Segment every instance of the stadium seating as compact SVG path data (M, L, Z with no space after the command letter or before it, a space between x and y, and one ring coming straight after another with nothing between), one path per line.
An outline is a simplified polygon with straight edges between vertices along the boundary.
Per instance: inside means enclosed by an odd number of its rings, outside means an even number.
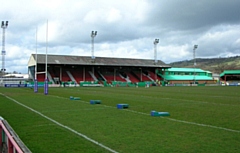
M140 82L141 81L132 74L130 73L132 72L126 72L127 77L128 76L132 83Z
M45 73L40 73L42 74L37 74L37 78L38 82L44 82L45 80Z
M71 80L66 71L64 71L66 70L62 71L62 81L64 82L71 81Z
M125 82L126 80L125 79L121 77L119 73L117 73L116 76L116 81L120 81Z
M103 72L105 73L102 73L105 78L107 82L110 82L114 80L114 78L113 73L107 72Z
M137 71L133 71L133 72L139 79L141 81L151 81L147 76L142 73L142 75L141 77L141 72ZM142 78L142 80L140 79Z
M89 71L91 71L90 69L86 69L85 72L85 79L84 77L84 73L82 69L69 69L64 72L66 73L64 73L62 78L64 78L64 80L70 80L70 78L67 74L66 71L69 71L71 73L73 77L76 81L78 83L82 81L94 81L94 80L90 74ZM96 74L97 73L93 74L96 75Z
M155 76L156 77L154 73L150 71L142 72L142 76L140 71L126 71L128 72L120 71L122 72L116 71L115 75L114 77L114 73L112 69L109 70L107 69L101 71L97 70L94 71L94 75L93 73L91 74L89 73L93 71L92 68L87 68L83 70L84 69L79 68L75 69L71 68L65 68L61 71L61 75L59 69L48 69L49 73L53 79L55 78L59 78L59 80L63 82L67 82L75 80L78 83L84 81L96 81L92 78L95 77L98 81L102 82L103 81L107 81L107 83L112 83L112 81L123 82L130 82L134 83L138 82L151 81L155 80ZM38 79L38 81L43 82L45 79L45 74L43 73L44 74L39 74L37 75ZM158 76L157 75L158 80L161 80L162 79ZM70 77L68 73L72 74L70 75ZM55 84L56 82L54 81ZM84 72L85 70L85 74Z
M94 81L94 80L90 74L89 71L86 71L85 74L85 81Z
M70 72L76 81L76 82L80 83L78 82L83 81L83 71L80 69L76 69L78 70L71 70Z
M162 80L160 76L156 75L155 74L154 72L150 71L148 71L149 76L154 80L156 80L156 76L159 81Z
M116 73L115 78L114 77L114 73L112 72L103 72L102 74L107 81L107 82L116 81L126 82L126 80L125 79L121 77L119 73Z

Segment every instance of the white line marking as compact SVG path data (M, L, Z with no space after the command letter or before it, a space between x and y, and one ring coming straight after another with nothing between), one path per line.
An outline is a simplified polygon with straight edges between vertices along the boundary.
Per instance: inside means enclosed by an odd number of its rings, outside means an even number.
M198 103L199 105L199 103L206 104L218 105L223 106L235 106L233 107L237 106L240 106L240 105L234 104L230 104L216 103L212 102L202 101L189 100L183 99L169 98L164 98L158 97L160 98L152 97L155 99L162 99L166 100L164 99L169 100L169 99L174 100L182 101L191 102ZM150 96L142 96L141 97L147 98ZM156 101L155 103L157 103ZM194 103L190 103L192 104Z
M240 131L239 130L235 130L222 127L215 126L211 125L203 124L192 122L190 122L182 120L178 120L173 118L165 117L160 117L166 119L173 121L182 123L195 125L205 127L213 128L227 131L232 132L240 133ZM128 111L133 113L137 113L138 114L150 116L150 112L149 114L145 113L132 110L128 109L124 109L122 110ZM104 105L102 103L101 106L106 107L115 108L116 110L116 107ZM80 100L81 102L86 103L88 103L82 100ZM62 98L64 97L55 96L54 97Z
M107 108L101 108L103 107L95 108L97 107L93 108L86 108L71 110L73 109L69 110L70 109L66 110L67 109L63 110L50 110L42 111L42 113L56 112L73 112L86 111L98 110L102 110Z
M222 127L221 127L210 125L203 124L191 122L180 120L175 119L171 118L164 118L166 119L178 122L189 124L196 125L200 126L213 128L218 129L219 129L227 131L240 133L240 131L239 130L235 130Z
M215 126L211 125L203 124L192 122L190 122L182 120L178 120L173 118L165 117L160 117L162 118L177 122L189 124L200 126L204 127L208 127L212 128L219 129L232 132L240 133L240 132L239 130L235 130L222 127ZM150 116L150 112L149 114L141 112L134 111L132 110L125 109L123 110L127 111L140 114L145 115L146 115Z
M83 134L76 131L67 126L64 125L50 118L35 110L21 103L16 100L1 93L0 94L2 95L16 103L32 111L33 112L34 112L45 118L54 123L74 133L80 136L93 143L113 153L118 153L118 152L100 143L99 142L92 139Z

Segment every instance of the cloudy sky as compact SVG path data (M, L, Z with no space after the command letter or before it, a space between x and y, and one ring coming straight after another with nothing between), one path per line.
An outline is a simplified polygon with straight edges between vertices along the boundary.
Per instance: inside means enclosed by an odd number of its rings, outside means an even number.
M0 0L0 21L10 21L5 34L5 67L7 72L11 72L15 71L23 73L27 73L27 65L30 55L37 52L42 54L46 53L46 27L48 20L48 54L68 55L91 56L91 39L90 35L93 30L98 32L94 40L95 42L94 56L99 57L138 58L149 59L154 59L154 47L153 42L156 38L160 40L157 46L157 59L167 63L184 60L191 60L193 57L193 46L197 43L196 58L224 57L240 55L240 0L200 0L196 1L190 0L121 0L117 1L113 0ZM2 32L1 30L0 38L2 43ZM2 69L2 56L0 66Z

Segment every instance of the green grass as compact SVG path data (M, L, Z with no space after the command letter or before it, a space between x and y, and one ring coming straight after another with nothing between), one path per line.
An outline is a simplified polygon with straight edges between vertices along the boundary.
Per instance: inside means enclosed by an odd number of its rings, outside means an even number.
M39 93L33 93L33 89L23 88L0 88L0 93L5 95L72 129L89 137L118 152L130 152L134 153L147 152L190 152L194 153L199 152L214 152L218 153L225 152L240 152L240 87L163 87L141 88L130 88L126 87L116 88L107 87L103 88L72 87L74 88L49 88L49 95L43 95L43 89L39 89ZM33 153L70 152L109 152L66 129L54 123L7 98L4 96L0 95L0 116L7 120L22 140ZM154 117L150 116L150 110L162 111L166 111L170 113L170 117ZM115 107L119 103L125 103L129 104L129 108L124 110L120 110ZM90 105L90 99L95 99L102 100L102 104L96 105ZM81 100L70 100L69 96L81 97Z

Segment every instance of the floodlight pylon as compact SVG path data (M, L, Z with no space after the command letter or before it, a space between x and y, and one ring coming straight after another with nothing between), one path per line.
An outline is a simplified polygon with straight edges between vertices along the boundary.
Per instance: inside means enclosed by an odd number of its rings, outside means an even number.
M194 67L194 79L193 80L195 85L196 79L196 71L195 73L196 69L195 71L196 65L196 59L195 54L196 50L198 47L198 45L194 45L193 49L193 53Z
M157 64L157 44L159 43L159 39L155 39L153 43L154 45L154 63Z
M97 31L93 31L91 32L92 44L92 57L93 63L95 59L94 54L94 38L96 37L97 33Z
M3 29L2 40L2 53L1 51L2 59L2 67L1 72L4 73L6 71L5 66L5 57L6 53L5 46L5 30L8 26L8 21L4 22L5 21L2 21L1 28Z

